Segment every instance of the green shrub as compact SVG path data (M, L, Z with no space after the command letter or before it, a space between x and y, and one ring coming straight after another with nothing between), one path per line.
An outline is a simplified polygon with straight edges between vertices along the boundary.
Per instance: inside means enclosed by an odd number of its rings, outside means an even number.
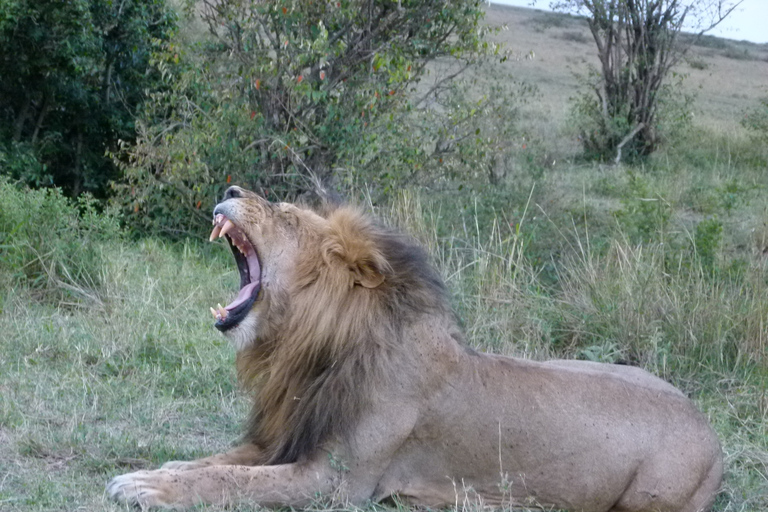
M578 30L566 30L561 33L560 38L566 41L568 41L585 44L590 42L590 37L583 32Z
M763 98L760 102L759 106L747 112L742 120L742 125L750 131L757 140L758 143L764 144L768 144L768 98Z
M651 242L661 242L665 241L672 213L672 207L663 196L652 189L648 180L644 177L632 171L628 171L628 191L621 200L623 208L616 213L616 217L625 234L632 243Z
M704 70L709 69L709 64L701 58L692 57L687 59L687 63L691 68L699 70Z
M740 48L729 46L722 51L722 56L730 59L737 60L757 60L755 56L748 49L744 48Z
M717 219L717 217L703 220L697 224L694 235L693 246L693 250L702 270L710 275L717 270L717 258L719 254L722 243L723 233L723 227L722 222Z
M159 75L149 68L150 57L162 41L167 41L176 30L176 14L164 0L119 1L105 0L0 0L0 151L5 153L2 173L33 186L59 186L71 197L85 191L103 197L107 193L109 180L116 178L118 169L105 153L105 149L116 149L119 140L134 140L134 115L148 94L161 86Z
M385 163L404 162L385 173L373 174L385 181L384 187L410 176L409 169L423 167L434 154L438 137L425 137L421 126L409 124L415 110L430 116L428 108L458 73L482 55L494 54L497 46L483 39L489 29L479 24L483 13L479 0L317 3L288 0L255 3L225 0L195 9L209 28L210 38L193 47L174 47L157 56L156 66L169 81L168 91L154 95L139 123L140 140L125 148L127 182L118 186L118 199L141 229L180 234L199 232L210 210L228 183L238 184L283 199L314 191L319 181L330 188L357 175L359 167L377 158ZM437 83L418 86L428 73L438 74ZM369 31L374 19L378 30Z
M580 77L581 86L578 94L570 99L571 104L569 124L576 131L583 148L583 157L588 160L613 161L617 158L617 148L624 142L621 152L621 161L631 163L641 161L650 154L637 137L625 140L637 125L633 118L634 114L629 103L618 105L614 112L605 112L600 98L596 96L595 91L599 90L600 74L593 68L586 77ZM677 138L691 127L694 96L685 92L682 86L686 76L672 72L658 90L654 100L654 114L652 126L654 147Z
M111 212L98 212L96 200L86 194L77 200L67 199L59 189L43 189L35 190L14 185L6 179L0 179L0 202L3 206L0 210L0 281L6 286L26 286L39 290L43 297L58 299L74 295L81 298L100 283L102 242L120 237L118 218Z

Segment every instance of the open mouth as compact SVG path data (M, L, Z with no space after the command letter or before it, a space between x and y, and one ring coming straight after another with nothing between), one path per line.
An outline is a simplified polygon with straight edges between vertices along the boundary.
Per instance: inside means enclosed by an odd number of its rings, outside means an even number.
M257 252L245 235L234 223L222 214L217 214L213 220L213 229L210 236L210 242L225 235L233 253L240 276L240 289L236 298L229 304L223 307L219 303L216 308L210 308L216 322L214 327L224 332L238 325L247 315L257 298L260 290L261 269Z

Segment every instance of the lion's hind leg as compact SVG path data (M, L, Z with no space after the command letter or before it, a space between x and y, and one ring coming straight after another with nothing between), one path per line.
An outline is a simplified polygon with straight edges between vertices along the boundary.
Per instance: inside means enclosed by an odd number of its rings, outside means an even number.
M232 465L251 466L260 465L266 463L263 450L259 447L251 443L245 443L227 452L206 457L190 461L168 461L162 465L162 469L186 470L197 469L213 466L228 466Z
M692 496L688 502L681 510L681 512L706 512L710 509L720 489L723 475L723 461L718 459L712 467L704 480Z
M676 468L678 470L665 474L659 473L658 469L645 473L641 470L632 483L609 512L708 512L718 492L722 480L723 468L722 459L716 458L702 471L703 475L698 479L694 476L696 472L685 466ZM668 469L673 465L668 463L664 467Z

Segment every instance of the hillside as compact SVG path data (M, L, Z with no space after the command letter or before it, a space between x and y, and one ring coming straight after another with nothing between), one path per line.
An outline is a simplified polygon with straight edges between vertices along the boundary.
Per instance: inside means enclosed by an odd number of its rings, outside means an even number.
M598 64L594 42L584 18L533 9L504 6L494 4L487 9L487 21L491 26L508 27L495 38L510 49L516 58L505 64L506 69L517 79L531 82L538 86L547 106L547 117L555 124L562 122L567 112L567 101L578 86L575 73L584 74L588 66ZM691 50L675 71L686 76L684 83L686 91L697 94L697 122L703 124L716 124L728 129L735 127L746 109L753 107L756 99L768 95L768 44L759 45L745 41L738 42L705 35Z

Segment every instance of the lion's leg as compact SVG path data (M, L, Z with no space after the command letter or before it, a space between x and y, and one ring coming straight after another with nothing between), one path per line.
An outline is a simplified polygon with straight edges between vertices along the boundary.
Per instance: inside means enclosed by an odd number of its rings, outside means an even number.
M116 477L108 484L107 491L112 497L130 504L145 507L185 508L201 503L223 505L252 501L264 506L281 506L300 507L308 505L319 494L330 494L338 484L339 473L330 468L327 461L321 463L290 464L271 466L212 466L184 471L164 469L134 472Z
M170 469L183 470L198 469L211 466L224 465L222 466L233 465L254 466L262 464L266 462L263 450L259 447L251 443L246 443L227 452L206 457L190 461L169 461L162 465L162 469Z
M721 487L723 475L723 461L718 459L713 465L706 477L685 506L681 510L681 512L706 512L710 509Z
M688 467L675 467L667 463L662 470L657 467L648 472L640 471L619 500L609 512L651 512L661 510L679 512L705 512L709 510L720 488L723 472L722 459L716 457L699 481L687 481L680 487L665 488L664 484L671 482L679 484L687 478L695 478L695 471ZM672 467L673 472L664 474L659 472Z

